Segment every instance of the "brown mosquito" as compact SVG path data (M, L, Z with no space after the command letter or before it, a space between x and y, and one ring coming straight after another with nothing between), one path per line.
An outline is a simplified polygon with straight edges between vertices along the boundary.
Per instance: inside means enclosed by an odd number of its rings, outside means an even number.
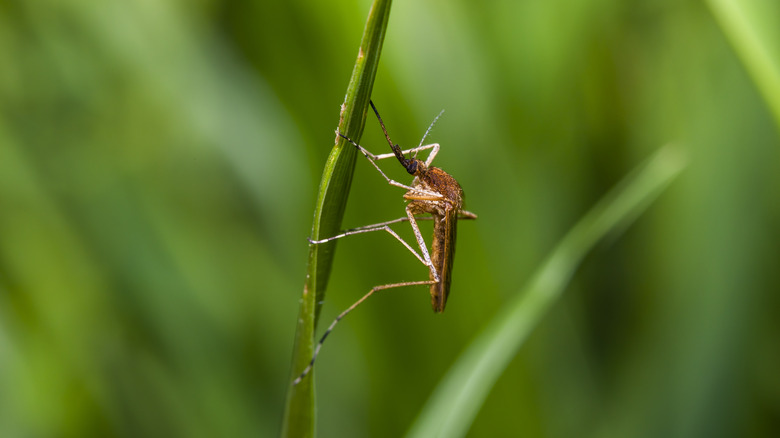
M338 235L320 240L309 240L311 244L320 244L351 235L384 230L398 240L419 260L429 268L429 280L400 282L375 287L339 315L331 324L318 342L310 362L293 384L297 385L311 370L323 343L338 322L350 312L377 291L406 286L429 285L433 309L437 314L444 311L450 289L458 219L476 219L478 215L462 209L463 205L464 193L457 181L444 171L430 165L440 149L439 144L423 145L424 140L441 114L437 115L423 137L418 147L402 151L400 147L392 142L382 119L372 101L369 101L393 153L375 155L338 131L335 132L356 147L391 185L405 189L404 199L409 201L406 207L406 216L394 220L347 230ZM414 176L411 186L400 183L389 178L376 163L377 160L395 157L410 175ZM391 229L389 225L406 221L410 223L419 247L420 253ZM417 224L417 220L433 220L433 239L430 254ZM425 162L416 158L418 151L431 150ZM417 217L424 214L431 216Z

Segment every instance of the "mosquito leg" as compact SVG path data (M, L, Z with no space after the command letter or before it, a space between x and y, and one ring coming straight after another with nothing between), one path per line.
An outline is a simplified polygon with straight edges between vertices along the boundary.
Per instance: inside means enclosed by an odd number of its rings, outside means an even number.
M376 169L386 180L388 184L404 189L408 191L418 191L420 190L407 185L405 185L389 178L381 169L376 163L374 159L372 159L366 155L370 162ZM360 148L362 150L366 150L361 147Z
M432 146L432 150L427 158L425 162L426 166L430 166L432 162L438 153L440 148L439 144L434 144L430 146Z
M325 340L330 333L340 320L364 301L373 294L378 291L388 289L407 286L424 285L433 284L434 282L429 280L425 281L417 281L397 283L385 285L377 286L371 289L370 291L344 311L332 322L321 338L316 346L311 360L307 366L300 375L293 382L293 386L297 385L312 369L316 359Z
M414 216L410 208L412 204L408 204L406 208L407 215L414 232L417 241L421 251L425 260L423 262L430 270L433 275L434 281L436 284L440 280L436 269L433 264L426 245L419 228Z
M428 261L415 251L415 249L404 240L393 230L388 226L391 224L410 220L409 216L373 225L366 226L348 230L335 236L319 240L314 240L308 239L311 244L320 244L338 239L346 236L384 230L390 234L400 242L422 263L426 266L430 266L430 258L426 257ZM432 220L432 217L417 218L423 220ZM427 256L427 249L425 249L425 253Z
M391 185L411 191L428 194L429 195L436 196L439 200L442 196L434 192L429 192L403 184L389 178L376 163L377 160L387 158L395 155L393 154L389 154L375 155L352 140L342 134L337 129L336 133L340 136L348 141L356 147L369 161L384 178ZM432 148L435 150L428 156L427 166L437 153L439 148L438 143L408 150L404 153L415 150L422 150Z
M377 224L359 227L354 228L346 231L357 230L367 228L371 228L382 225L388 225L396 223L404 222L408 222L409 218L406 216L400 218L385 222ZM415 219L418 220L432 220L435 219L431 216L416 216Z
M460 220L477 219L477 215L471 212L464 210L462 210L458 212L458 219Z
M346 139L352 144L359 148L364 155L371 160L376 161L389 158L396 158L395 153L374 154L356 143L347 137L342 135L339 132L339 135ZM440 148L439 144L430 144L428 145L422 145L417 147L404 150L400 151L405 155L414 152L416 153L420 151L431 149L436 151L431 153L435 156Z
M364 226L354 228L345 230L340 234L335 236L318 240L314 240L309 238L307 239L310 243L315 244L319 244L323 243L343 237L354 234L359 234L360 232L364 232L380 230L384 226L407 221L410 220L405 216L400 218L380 223Z
M372 231L385 225L389 225L402 222L408 222L409 220L408 216L404 216L396 219L380 223L365 226L357 227L350 229L346 230L341 234L355 234L354 231L368 230ZM307 239L312 243L316 244L323 243L328 241L339 237L343 237L343 235L340 235L329 238L318 240ZM421 216L416 218L416 220L433 220L434 218L430 216Z
M336 133L340 136L348 141L358 149L369 161L376 169L386 180L389 184L398 187L403 188L407 190L415 190L413 187L403 184L389 178L381 169L375 162L378 159L376 155L373 154L369 151L358 144L348 137L342 134L337 130Z
M417 152L429 149L433 149L426 160L426 166L429 166L433 159L436 155L440 148L439 144L431 144L427 145L421 146L401 151L405 155L414 152L416 157ZM394 153L385 153L387 154L374 155L374 159L379 160L388 158L395 157Z

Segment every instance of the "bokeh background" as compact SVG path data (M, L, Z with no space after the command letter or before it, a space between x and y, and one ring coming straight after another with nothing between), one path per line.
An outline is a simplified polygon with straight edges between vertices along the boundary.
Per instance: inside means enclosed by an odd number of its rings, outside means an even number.
M316 365L319 436L396 437L408 428L443 372L491 316L520 289L558 240L604 193L661 145L674 143L688 155L689 168L632 228L597 247L498 383L471 429L471 436L608 437L766 437L780 434L780 143L772 99L743 61L752 44L734 45L716 12L718 4L741 4L753 12L747 25L764 33L768 59L780 66L780 4L766 0L729 1L395 1L373 96L396 143L415 146L436 113L447 109L428 139L443 144L436 163L458 178L479 221L461 223L452 292L445 314L433 315L426 288L389 291L372 298L334 331ZM339 1L0 1L0 437L276 436L280 428L315 196L370 4L368 0ZM388 235L378 233L340 241L322 316L322 326L375 284L427 278L426 270ZM365 161L358 161L343 227L361 226L402 216L404 201ZM369 118L361 144L380 153L387 147L375 121ZM383 166L393 178L407 178L390 161Z

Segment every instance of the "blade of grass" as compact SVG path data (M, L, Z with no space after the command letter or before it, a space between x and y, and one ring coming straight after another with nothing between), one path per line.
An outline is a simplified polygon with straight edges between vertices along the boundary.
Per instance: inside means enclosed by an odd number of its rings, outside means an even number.
M490 321L481 333L456 361L434 391L406 437L456 437L465 435L493 386L539 321L561 294L581 261L590 249L609 233L622 230L644 211L647 207L671 182L683 169L685 161L680 151L668 146L660 149L643 167L633 172L601 200L571 229L528 283L507 306Z
M708 5L724 33L729 40L770 107L778 127L780 127L780 45L778 45L777 19L780 8L775 2L766 1L726 0L708 0Z
M308 364L313 354L314 335L320 307L330 273L335 247L335 241L320 245L310 245L306 278L300 304L286 404L281 435L285 437L314 437L315 419L315 408L313 386L314 371L297 385L293 386L292 382ZM365 122L367 111L389 17L391 0L375 0L369 12L358 55L340 114L338 130L356 141L360 140ZM355 165L356 149L342 138L336 135L335 144L327 160L320 185L314 215L311 238L318 239L335 235L339 232Z

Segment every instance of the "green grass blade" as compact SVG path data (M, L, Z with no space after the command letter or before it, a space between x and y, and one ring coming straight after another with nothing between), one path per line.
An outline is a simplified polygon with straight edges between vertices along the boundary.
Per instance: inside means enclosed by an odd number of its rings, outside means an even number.
M741 0L708 0L708 4L713 14L756 84L759 90L766 100L773 114L778 127L780 127L780 33L777 19L780 15L780 3L769 1Z
M314 437L315 421L315 409L312 372L297 387L290 384L307 365L313 354L314 336L319 310L330 273L336 242L319 245L310 245L306 278L298 316L290 377L282 431L283 437ZM341 110L338 130L358 142L361 137L389 16L391 0L376 0L369 13L357 59ZM332 236L339 232L354 169L356 154L356 148L337 135L336 142L327 160L320 185L316 204L311 237L317 239Z
M660 194L683 169L685 160L679 151L669 146L661 149L641 168L635 171L609 193L571 229L536 273L526 287L493 319L453 365L435 390L408 433L407 437L456 437L465 435L493 386L534 328L563 291L581 261L590 249L608 234L625 228Z

